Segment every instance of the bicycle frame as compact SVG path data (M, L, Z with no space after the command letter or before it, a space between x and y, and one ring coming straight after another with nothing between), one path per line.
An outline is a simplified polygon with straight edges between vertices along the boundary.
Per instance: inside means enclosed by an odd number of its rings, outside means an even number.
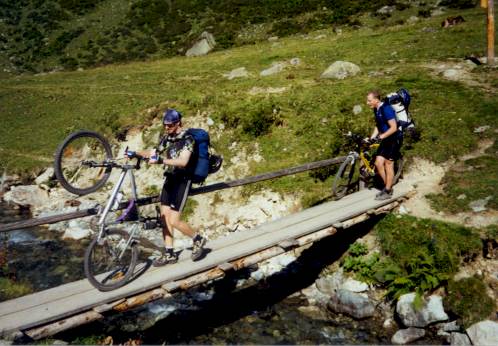
M122 186L127 174L129 175L131 183L132 198L128 207L120 218L118 218L117 222L122 221L131 208L132 204L136 203L137 198L137 194L135 178L133 172L133 170L137 168L137 165L122 165L121 168L122 170L119 177L117 182L113 188L110 196L101 214L98 223L99 228L99 232L97 238L99 242L103 238L108 225L106 222L108 215L112 208L116 200L116 198ZM129 241L125 248L127 247L134 237L137 227L134 227L130 235Z

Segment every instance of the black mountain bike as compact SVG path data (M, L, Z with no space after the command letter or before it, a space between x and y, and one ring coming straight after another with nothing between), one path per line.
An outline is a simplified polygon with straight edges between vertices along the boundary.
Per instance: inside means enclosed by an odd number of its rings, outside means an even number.
M337 199L343 198L346 194L368 187L372 184L382 181L375 168L376 151L379 147L379 143L373 143L369 141L365 141L362 136L350 132L345 135L353 141L357 149L350 152L339 168L333 181L332 194ZM404 160L401 155L394 163L394 170L393 185L397 183L401 176L404 164Z

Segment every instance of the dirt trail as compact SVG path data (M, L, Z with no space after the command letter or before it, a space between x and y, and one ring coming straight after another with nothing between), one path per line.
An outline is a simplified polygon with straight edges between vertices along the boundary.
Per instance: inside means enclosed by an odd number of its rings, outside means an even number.
M451 168L461 165L463 161L481 156L485 153L486 149L493 144L493 140L485 139L480 142L477 149L469 154L462 156L460 161L456 162L452 160L439 165L424 159L416 159L414 163L404 175L403 181L408 183L414 186L417 194L402 204L407 213L418 217L435 219L448 222L452 222L478 228L498 223L498 211L489 210L484 212L463 212L455 214L449 214L432 210L429 200L425 196L430 193L442 193L441 181L446 173Z

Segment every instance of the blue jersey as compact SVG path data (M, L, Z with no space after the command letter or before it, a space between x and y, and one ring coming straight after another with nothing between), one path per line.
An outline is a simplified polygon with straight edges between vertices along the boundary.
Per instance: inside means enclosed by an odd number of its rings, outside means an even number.
M390 127L388 123L389 120L394 119L396 122L396 114L394 110L389 104L385 103L383 103L378 109L374 109L375 118L376 124L376 126L380 134L382 134L389 130Z

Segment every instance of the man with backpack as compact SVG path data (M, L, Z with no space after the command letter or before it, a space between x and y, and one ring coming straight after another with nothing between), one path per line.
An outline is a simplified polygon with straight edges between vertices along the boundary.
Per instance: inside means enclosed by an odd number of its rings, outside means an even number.
M142 151L138 153L149 159L150 164L163 164L165 168L165 179L160 198L161 205L160 210L163 227L163 232L165 247L165 252L152 263L155 267L178 262L178 254L174 251L173 242L173 229L177 229L186 235L191 237L193 242L191 258L195 261L201 258L203 253L203 248L207 240L197 232L193 230L191 226L181 219L181 214L186 202L192 182L192 172L194 168L193 156L195 143L194 137L186 130L182 128L181 113L173 109L167 109L163 116L163 123L165 134L160 141L159 147L150 151Z
M378 149L375 164L377 171L384 183L384 187L375 197L376 200L385 200L391 198L393 192L392 188L394 175L394 161L399 157L402 140L402 132L399 130L395 110L386 102L382 102L380 93L377 91L370 91L367 95L367 104L374 112L376 125L370 138L371 141L380 141L380 145Z

